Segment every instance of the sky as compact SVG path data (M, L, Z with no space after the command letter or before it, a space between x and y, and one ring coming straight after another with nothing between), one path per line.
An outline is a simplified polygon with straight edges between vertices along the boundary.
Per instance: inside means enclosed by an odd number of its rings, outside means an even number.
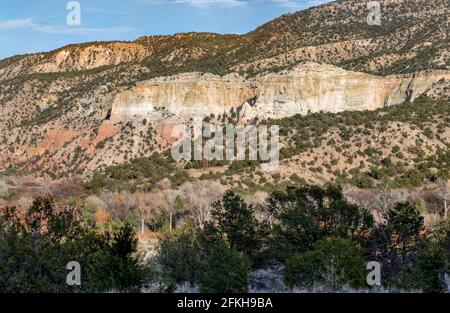
M125 0L80 0L76 1L64 0L2 0L0 4L0 59L15 55L52 50L73 43L97 41L124 40L133 40L141 36L170 34L193 31L198 32L232 33L239 34L246 33L267 22L283 14L296 11L331 1L329 0Z

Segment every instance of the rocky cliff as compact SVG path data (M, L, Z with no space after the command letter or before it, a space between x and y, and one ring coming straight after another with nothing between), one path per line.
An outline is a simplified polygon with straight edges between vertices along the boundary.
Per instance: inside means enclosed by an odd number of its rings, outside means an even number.
M138 83L135 87L119 93L116 97L112 106L112 120L128 118L148 116L156 111L165 110L179 116L189 118L195 115L199 115L222 114L241 105L256 95L256 88L252 87L253 81L246 80L242 77L238 75L229 75L222 77L210 74L192 73L187 73L174 76L158 78Z
M53 177L62 177L76 173L89 175L100 168L165 151L170 145L171 126L179 121L197 115L237 114L243 120L275 118L320 111L369 110L412 100L422 94L437 99L449 98L450 47L448 37L448 0L380 0L383 8L383 23L378 27L367 25L367 0L343 0L328 3L279 17L246 34L226 35L207 33L188 33L163 36L146 36L131 42L96 42L72 45L48 52L13 57L0 61L0 171L15 171L47 173Z
M442 80L450 80L450 71L432 71L406 75L380 77L363 73L348 71L334 66L307 62L285 71L263 75L252 79L246 79L236 73L222 77L210 74L190 73L154 79L138 83L135 87L119 92L112 105L112 120L118 120L148 117L156 117L155 112L165 111L183 118L190 118L195 115L220 115L235 110L243 119L264 118L281 118L299 114L303 115L321 111L336 113L347 110L374 110L385 106L413 100L431 89L433 85Z

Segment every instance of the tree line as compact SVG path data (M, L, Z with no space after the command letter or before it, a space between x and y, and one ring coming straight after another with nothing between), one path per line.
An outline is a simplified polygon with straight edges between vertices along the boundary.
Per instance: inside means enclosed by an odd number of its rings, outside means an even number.
M136 234L130 224L106 230L84 223L77 209L69 207L58 207L50 197L38 197L27 211L8 207L0 218L0 292L105 292L109 291L138 292L150 284L156 284L160 292L174 292L183 284L203 292L247 292L251 272L260 269L277 268L288 290L299 288L311 289L320 286L329 290L338 291L345 287L368 289L366 281L366 263L375 261L381 263L381 281L384 288L433 292L446 291L445 273L449 273L450 247L450 224L448 219L431 228L424 225L424 220L416 208L407 203L398 203L386 209L377 216L345 199L340 187L331 184L323 187L307 185L274 192L267 198L263 207L258 209L244 201L239 194L231 190L226 192L221 199L213 203L211 218L200 225L190 220L177 228L160 233L155 257L145 262L138 258ZM77 260L82 266L81 286L71 287L66 284L66 263Z

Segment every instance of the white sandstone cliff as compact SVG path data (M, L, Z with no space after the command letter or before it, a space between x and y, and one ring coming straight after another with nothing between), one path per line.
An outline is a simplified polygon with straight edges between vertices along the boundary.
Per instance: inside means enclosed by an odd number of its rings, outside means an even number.
M347 110L373 110L406 101L411 101L427 91L441 79L450 80L450 71L436 71L419 73L408 75L380 77L367 74L349 71L333 66L307 62L292 69L264 75L248 80L236 74L232 74L222 77L210 74L190 73L158 78L138 83L135 87L120 92L112 105L112 120L118 120L149 116L162 110L183 118L190 118L197 115L223 114L235 110L242 119L265 118L281 118L299 114L303 115L321 111L336 113Z

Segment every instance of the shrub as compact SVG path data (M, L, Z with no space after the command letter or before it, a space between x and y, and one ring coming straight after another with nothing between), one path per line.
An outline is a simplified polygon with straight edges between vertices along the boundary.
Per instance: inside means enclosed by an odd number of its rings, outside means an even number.
M417 210L417 209L408 203L398 203L395 207L383 214L386 222L377 225L367 242L365 249L373 261L379 261L383 266L383 281L390 283L408 266L410 265L415 258L418 247L418 243L422 240L421 232L423 229L423 218Z
M49 197L40 197L35 200L24 216L15 208L7 208L5 214L0 217L0 292L16 292L25 293L48 292L104 292L111 289L120 290L138 290L143 280L144 274L139 268L133 255L136 250L136 240L133 232L130 227L123 228L112 234L106 233L100 233L93 228L89 228L81 223L77 210L73 208L55 208L54 200ZM80 263L82 271L82 285L78 287L71 287L66 284L66 265L73 260Z
M190 179L189 173L187 171L183 170L179 171L178 171L173 175L170 178L171 183L173 188L179 187L186 182L188 182Z
M295 173L290 176L290 180L296 185L300 186L302 185L306 185L307 183L305 179L300 177Z
M338 237L356 239L363 238L373 225L373 218L371 214L355 205L349 203L344 197L340 188L333 186L329 186L324 188L316 186L307 186L298 188L289 187L286 192L274 192L268 200L267 211L276 217L280 222L273 226L274 233L273 250L278 259L284 260L293 254L311 250L316 242L326 237Z
M104 249L95 253L92 258L86 269L87 277L83 282L83 288L88 291L105 291L109 290L124 291L132 291L137 292L144 281L145 272L139 265L137 260L133 255L137 249L137 239L131 225L126 225L115 233Z
M158 255L158 261L162 268L162 277L166 284L179 284L187 282L194 286L197 279L201 257L201 251L195 230L191 228L183 228L164 235L159 244Z
M232 191L229 191L225 193L222 201L218 201L213 204L213 223L217 231L221 236L229 245L233 249L239 252L243 252L248 256L255 256L255 253L259 252L264 234L264 226L255 218L253 207L248 205L242 199L239 195Z
M398 203L393 209L388 211L387 216L387 221L394 234L404 246L405 241L413 240L415 237L419 236L421 230L423 226L423 218L415 207L408 203Z
M288 259L284 271L285 282L291 287L298 286L306 287L323 286L336 290L343 286L348 285L352 287L361 287L364 283L364 259L362 255L362 251L352 240L337 238L331 238L329 239L324 239L316 243L313 250L295 255Z
M95 173L93 177L86 185L86 189L91 192L98 192L107 185L106 179L105 175L102 174L98 172L96 173Z
M246 292L250 267L250 263L247 258L224 244L216 244L209 252L201 263L201 270L199 276L198 282L201 292L210 293L239 293Z
M450 222L444 222L434 234L423 243L420 246L417 256L413 259L413 263L402 272L399 278L396 282L399 287L421 290L425 292L445 292L448 287L443 281L444 273L450 273Z

